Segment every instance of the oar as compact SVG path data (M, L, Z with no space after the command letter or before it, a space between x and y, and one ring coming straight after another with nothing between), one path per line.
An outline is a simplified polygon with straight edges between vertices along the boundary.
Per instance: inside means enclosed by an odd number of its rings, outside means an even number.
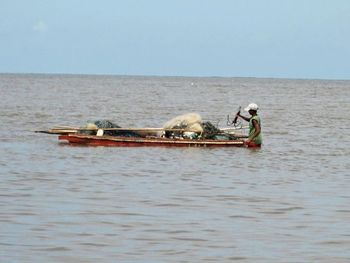
M221 131L229 131L234 130L232 131L238 130L247 129L250 127L248 126L243 126L241 127L234 127L220 128Z
M37 133L54 134L62 134L77 133L77 130L69 129L50 129L48 130L37 130L33 132Z
M187 129L173 128L174 129L164 128L137 128L133 127L123 128L83 128L64 126L57 126L47 130L38 130L34 132L40 132L45 133L49 131L56 132L62 131L63 132L67 132L88 131L104 130L108 131L175 131L180 132L191 131L191 130ZM236 130L248 128L248 126L243 126L245 127L238 127L240 128L235 127L223 128L219 128L219 130L224 131ZM192 131L194 132L199 132L197 131Z
M182 132L191 132L191 130L185 129L174 129L154 128L85 128L67 127L63 129L58 127L57 127L47 130L39 130L35 131L36 133L57 134L61 134L76 133L79 131L96 131L100 130L107 131L125 131L146 132L154 132L161 131ZM195 132L197 131L192 131Z
M151 132L163 131L176 132L199 132L197 131L192 131L188 129L182 129L176 128L172 129L160 128L137 128L133 127L123 128L83 128L67 126L56 126L48 130L39 130L35 131L36 133L57 134L63 134L76 133L79 131L96 131L100 130L107 131L120 131ZM247 127L234 128L230 127L232 128L221 128L220 131L224 133L225 133L229 132L233 130L237 130L247 128Z
M173 128L175 129L159 128L139 128L133 127L121 128L123 127L115 128L98 128L100 127L94 128L86 128L70 127L66 126L66 127L62 129L59 125L58 127L54 127L51 129L49 130L64 130L83 131L93 131L97 130L114 131L190 131L187 129L181 129Z

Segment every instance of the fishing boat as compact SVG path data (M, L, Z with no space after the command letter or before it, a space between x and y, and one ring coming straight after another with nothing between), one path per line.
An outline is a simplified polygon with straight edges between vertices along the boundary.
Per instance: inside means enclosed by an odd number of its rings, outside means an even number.
M66 141L71 144L78 145L101 146L135 147L140 146L155 146L178 147L241 147L245 145L243 139L231 140L224 140L202 139L169 138L157 137L133 137L111 136L98 136L94 135L74 134L64 134L59 136L59 140Z
M220 137L216 137L216 139L211 139L199 137L195 138L188 136L188 130L180 129L147 128L119 128L91 129L67 127L61 127L63 126L45 130L40 130L35 132L58 135L60 141L74 145L99 146L135 147L142 146L155 146L178 147L240 147L244 146L244 139L248 136L241 134L237 134L231 129L222 129ZM166 133L164 132L176 133L177 136L168 137L158 136L159 132ZM122 132L126 135L118 136L112 136L107 133L112 131ZM93 131L93 134L86 134L81 132ZM131 131L133 133L125 133Z
M83 127L60 126L47 130L35 131L38 132L58 135L58 140L74 145L105 146L131 147L144 146L186 147L241 147L245 145L244 140L247 136L241 133L241 129L233 128L217 128L209 122L202 122L201 117L197 114L191 113L176 117L168 122L161 128L123 128L107 120L97 121L90 123Z

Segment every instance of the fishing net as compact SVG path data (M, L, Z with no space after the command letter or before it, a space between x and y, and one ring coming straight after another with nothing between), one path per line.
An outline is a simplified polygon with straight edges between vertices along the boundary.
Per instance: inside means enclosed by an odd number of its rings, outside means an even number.
M215 139L215 136L221 133L221 131L217 128L210 122L208 122L210 121L202 123L203 130L202 137L202 138L207 139Z
M166 129L164 136L168 138L182 138L197 139L201 138L203 139L226 140L233 140L237 139L234 135L223 132L209 121L203 122L201 116L196 113L189 113L187 114L181 115L174 118L164 124L163 128ZM142 137L142 133L138 133L134 131L124 130L107 130L110 128L121 128L120 126L108 120L99 120L95 121L88 121L85 126L81 127L82 129L78 132L82 134L93 135L97 135L97 129L108 129L102 134L112 136L135 137Z
M202 122L203 132L201 137L204 139L223 140L235 140L238 138L232 134L229 134L222 131L216 127L210 122L204 122L203 124Z
M116 124L115 124L108 120L98 120L96 121L92 121L94 122L88 121L86 124L82 129L88 129L86 130L81 130L80 133L85 134L92 135L96 135L98 127L99 128L103 129L114 128L120 128L122 127ZM133 137L141 137L140 135L135 132L131 131L115 130L104 130L104 135L114 136Z
M190 113L178 116L170 120L164 124L163 128L173 130L178 129L182 131L165 131L165 137L170 138L188 138L195 139L200 138L204 139L225 140L233 140L237 138L232 135L225 133L219 129L210 122L203 122L201 116L196 113Z
M200 115L196 113L190 113L182 115L181 115L174 118L165 123L163 126L164 129L169 129L173 130L175 129L184 130L182 131L166 131L165 133L165 137L181 137L183 136L183 131L189 131L195 133L199 134L204 131L203 130L201 125L202 119Z
M201 126L202 119L200 115L196 113L189 113L187 114L181 115L174 118L165 123L163 126L164 129L184 129L193 131L198 132L202 132L203 130Z

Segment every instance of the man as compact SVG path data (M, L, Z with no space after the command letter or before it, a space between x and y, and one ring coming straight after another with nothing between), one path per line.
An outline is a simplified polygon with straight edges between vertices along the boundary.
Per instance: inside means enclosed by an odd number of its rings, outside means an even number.
M249 147L261 147L262 141L261 126L261 122L260 118L257 113L258 107L258 105L254 103L250 103L244 110L248 112L251 116L250 118L241 115L239 111L236 115L248 122L249 122L249 134L248 138L245 142L245 144Z

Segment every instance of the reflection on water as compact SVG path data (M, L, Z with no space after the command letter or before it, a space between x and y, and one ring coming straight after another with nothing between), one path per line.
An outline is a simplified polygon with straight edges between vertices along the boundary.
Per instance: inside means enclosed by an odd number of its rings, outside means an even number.
M0 207L0 258L5 262L230 262L349 262L350 233L349 154L349 130L345 127L350 118L343 112L349 111L350 82L342 81L206 78L171 78L96 76L24 75L0 75L1 110ZM264 144L263 149L146 148L76 147L58 143L56 137L31 132L57 125L82 125L86 120L109 119L125 127L158 127L174 116L189 112L198 112L205 119L222 126L226 125L226 114L234 112L239 104L243 106L253 101L260 105L263 124Z

